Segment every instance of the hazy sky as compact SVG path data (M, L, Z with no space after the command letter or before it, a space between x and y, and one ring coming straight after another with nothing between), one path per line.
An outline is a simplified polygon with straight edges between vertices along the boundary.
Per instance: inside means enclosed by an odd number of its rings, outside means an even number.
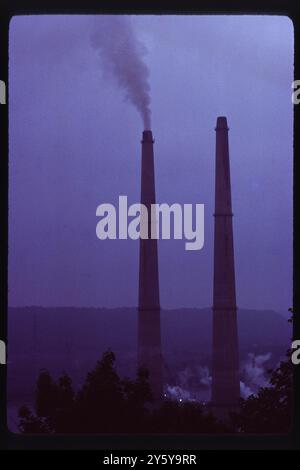
M292 305L292 117L291 84L293 77L293 26L289 18L265 16L188 16L134 16L131 24L147 50L143 59L150 69L152 128L155 139L155 154L157 203L205 203L205 242L202 251L184 251L184 241L158 241L161 302L163 307L212 306L214 173L215 159L215 123L218 115L227 115L229 127L237 297L238 307L269 308L285 311ZM96 207L102 203L116 203L120 194L128 195L130 205L140 200L140 143L143 126L138 112L124 97L124 92L108 74L91 42L93 18L86 16L30 16L13 18L10 26L9 93L10 112L9 249L9 305L80 306L137 306L139 242L128 240L99 241L96 237Z

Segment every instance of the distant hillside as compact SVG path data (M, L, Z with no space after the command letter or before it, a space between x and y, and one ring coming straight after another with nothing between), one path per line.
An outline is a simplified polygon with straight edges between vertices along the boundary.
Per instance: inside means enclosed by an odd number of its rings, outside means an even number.
M81 381L103 352L109 348L116 352L118 368L122 374L131 375L135 373L136 361L137 312L135 308L104 309L100 308L56 308L26 307L26 308L9 308L8 374L9 378L9 389L13 395L32 391L36 376L40 368L48 368L53 374L58 374L65 370L73 375L76 381ZM212 314L211 309L179 309L177 310L163 310L161 314L163 350L166 370L171 378L179 370L191 365L209 365L211 356ZM239 338L241 359L245 358L249 352L260 354L270 352L274 363L283 355L290 345L291 325L279 314L273 311L242 310L238 311Z

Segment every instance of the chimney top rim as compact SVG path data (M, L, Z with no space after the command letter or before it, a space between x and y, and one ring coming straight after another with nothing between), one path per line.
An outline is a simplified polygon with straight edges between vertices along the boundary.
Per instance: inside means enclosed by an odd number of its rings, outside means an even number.
M154 141L153 137L152 132L151 130L144 130L142 136L142 143L144 142L148 142L153 143Z
M217 118L217 122L215 130L229 130L229 128L227 124L227 117L225 116L220 116L218 117Z

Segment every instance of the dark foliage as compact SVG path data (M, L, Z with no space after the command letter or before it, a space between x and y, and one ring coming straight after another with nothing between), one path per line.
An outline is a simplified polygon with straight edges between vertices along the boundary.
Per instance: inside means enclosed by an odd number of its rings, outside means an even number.
M261 387L256 395L252 395L247 399L242 401L240 414L233 417L233 424L235 428L244 433L259 433L268 434L281 433L279 434L289 433L292 420L292 375L293 367L290 358L290 352L286 361L281 362L278 368L273 371L269 371L270 375L270 387Z
M232 424L221 423L198 403L191 402L181 403L165 400L160 403L153 403L148 380L148 371L142 369L138 371L136 380L120 379L115 368L115 354L109 351L104 353L102 359L98 361L94 370L88 373L85 381L78 393L74 392L70 377L64 373L56 383L45 369L41 371L37 381L35 414L24 405L19 411L19 428L22 433L38 434L53 433L173 433L224 433L229 432L252 433L288 433L290 428L292 415L292 364L289 357L275 370L270 372L270 386L259 389L258 393L241 402L241 412L232 416Z
M102 359L98 361L93 371L89 372L83 385L78 393L74 392L70 377L65 373L56 383L47 371L42 370L37 382L35 414L24 406L19 410L19 428L22 433L155 433L217 433L229 431L228 427L218 421L210 414L204 411L201 405L194 403L179 403L166 400L158 404L153 402L148 380L148 371L142 369L138 371L136 380L120 379L114 366L115 356L113 352L109 351L104 353Z

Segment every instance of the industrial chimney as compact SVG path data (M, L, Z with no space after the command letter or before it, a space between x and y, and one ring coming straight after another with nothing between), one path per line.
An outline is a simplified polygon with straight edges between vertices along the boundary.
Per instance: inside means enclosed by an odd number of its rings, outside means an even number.
M215 206L214 221L215 225L214 240L214 279L213 302L213 340L212 363L212 409L216 416L226 419L230 411L236 411L239 405L240 395L239 368L238 336L237 327L234 256L232 218L231 192L228 135L227 117L217 117L216 130Z
M151 204L155 204L155 187L154 164L153 145L154 141L150 130L143 131L142 148L141 183L141 203L147 207L148 213L148 218L143 221L143 213L141 216L141 225L148 224L145 228L148 234L148 239L140 238L139 281L138 333L138 366L149 369L149 381L154 399L156 401L161 400L163 393L162 366L160 319L160 308L159 287L157 239L151 239L151 225L156 224L156 220L151 220Z

